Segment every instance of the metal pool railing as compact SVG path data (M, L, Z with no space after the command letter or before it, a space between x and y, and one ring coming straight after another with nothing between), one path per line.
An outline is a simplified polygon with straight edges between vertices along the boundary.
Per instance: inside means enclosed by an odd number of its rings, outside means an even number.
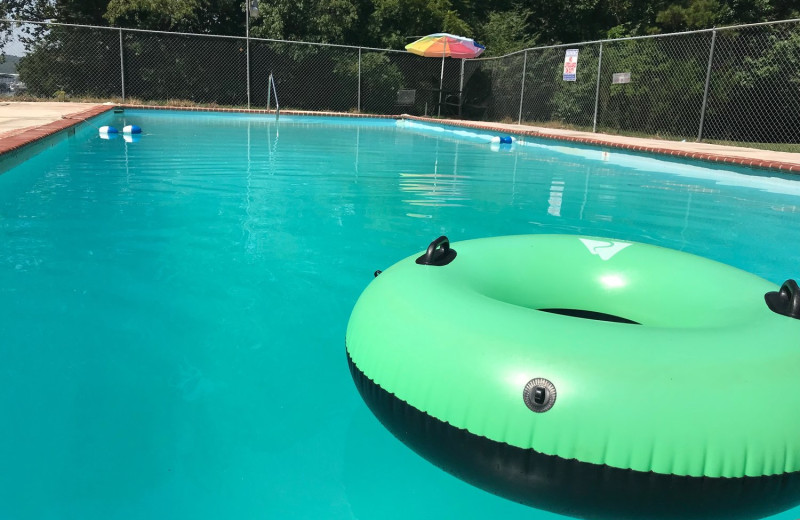
M395 50L274 40L244 36L219 36L5 20L0 20L0 29L13 37L0 47L4 54L21 56L16 70L29 95L47 98L78 97L151 104L267 107L271 90L280 86L284 107L299 110L423 115L441 112L442 116L573 128L590 131L642 135L667 139L710 140L783 146L799 143L800 133L800 19L662 35L596 41L531 48L500 57L469 60L447 59L442 73L442 61ZM564 62L568 54L578 59L575 74L565 79ZM397 98L400 90L416 92L413 102ZM441 91L449 92L451 103L437 103ZM0 81L0 95L16 93Z
M274 77L272 73L270 73L268 81L267 107L267 111L270 109L270 102L271 96L274 96L275 101L276 113L276 121L280 120L279 119L280 109Z

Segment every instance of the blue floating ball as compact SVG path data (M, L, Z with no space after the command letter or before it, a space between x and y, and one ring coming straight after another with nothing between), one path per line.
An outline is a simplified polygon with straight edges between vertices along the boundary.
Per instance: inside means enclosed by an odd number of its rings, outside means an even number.
M118 133L118 131L115 127L109 126L103 126L99 128L99 133L104 134L114 134Z
M123 133L130 134L140 134L142 131L140 127L136 125L128 125L123 128Z
M499 142L502 144L511 144L512 142L512 137L510 136L501 136Z

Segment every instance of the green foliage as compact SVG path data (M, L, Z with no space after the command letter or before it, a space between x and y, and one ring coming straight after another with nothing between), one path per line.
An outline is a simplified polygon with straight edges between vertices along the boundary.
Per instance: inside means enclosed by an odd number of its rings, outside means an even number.
M312 18L316 30L316 34L314 39L323 42L338 42L345 41L349 35L357 25L358 21L358 5L354 2L350 0L319 0L319 2L315 7Z
M414 37L442 31L474 37L487 44L487 55L498 55L537 44L576 42L610 37L631 36L787 18L800 16L800 5L794 0L655 0L648 2L629 0L551 0L546 2L447 0L259 0L260 18L251 20L252 34L257 37L400 48ZM244 34L244 0L7 0L0 3L0 16L31 20L42 20L93 25L110 24L121 27L230 35Z
M775 26L756 32L743 30L725 34L723 45L739 49L736 54L719 53L715 58L715 68L711 90L713 102L709 106L706 136L715 139L735 141L796 142L800 126L800 29Z
M535 36L531 35L528 21L533 12L527 9L515 9L503 12L490 12L487 21L479 26L477 32L479 41L487 47L485 56L499 56L530 47L534 46L536 41Z
M37 41L31 52L19 60L17 68L21 81L25 83L30 94L43 97L51 97L55 91L63 90L69 94L100 97L117 95L121 89L118 74L106 75L106 69L109 65L119 71L119 36L112 31L94 31L89 29L53 26L46 36Z
M246 56L243 41L227 39L206 39L200 48L197 40L181 36L153 35L145 33L129 33L125 39L125 67L127 95L147 99L164 99L177 98L195 102L204 102L211 100L223 105L246 104L246 81L241 71L246 67ZM207 56L217 56L216 60L210 61Z
M265 38L309 41L314 39L309 33L309 22L311 15L308 2L296 2L288 0L277 0L269 2L261 2L259 6L260 15L258 20L252 22L251 35Z
M702 29L714 26L720 17L721 7L719 3L715 0L691 0L688 6L684 7L679 4L672 4L666 9L658 13L656 17L656 22L667 32L676 32L686 30Z
M112 25L124 27L133 27L157 30L169 30L197 23L197 12L200 6L200 0L110 0L107 5L105 17Z
M409 43L418 37L437 32L448 32L466 35L470 34L471 30L467 22L460 18L453 9L450 0L373 0L374 10L370 18L370 29L374 40L385 46L392 48L403 48L405 44Z
M460 35L469 35L472 31L472 30L469 24L460 18L459 13L449 8L445 13L442 25L443 32Z
M682 53L675 50L674 43L659 39L646 39L620 42L606 45L604 49L604 69L631 73L631 83L612 85L608 76L602 81L599 111L601 115L598 124L605 129L616 132L634 129L658 135L689 136L696 134L700 109L702 101L707 56L689 52Z
M626 26L621 24L613 27L608 30L606 34L606 39L612 39L623 38L631 36L631 34L629 30Z
M382 113L393 105L397 92L403 85L404 77L399 67L391 62L389 58L385 53L373 52L362 53L361 67L362 112ZM340 78L350 78L353 82L358 82L358 62L351 60L341 62L334 67L334 75Z
M592 125L593 105L596 89L597 65L597 57L592 48L584 48L579 50L579 67L575 81L563 81L563 68L560 63L555 70L551 80L557 87L552 98L552 120L557 120L566 123L588 126Z
M243 35L245 21L244 2L236 0L106 0L104 19L114 26L143 29L215 34L222 35Z

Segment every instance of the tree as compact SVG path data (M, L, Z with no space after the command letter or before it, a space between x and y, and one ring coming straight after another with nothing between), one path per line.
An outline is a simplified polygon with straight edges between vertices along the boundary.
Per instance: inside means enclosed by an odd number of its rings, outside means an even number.
M656 21L660 28L666 32L675 32L713 27L722 17L723 12L722 7L717 0L691 0L686 7L676 4L672 4L666 9L658 13L656 17Z
M51 21L70 24L105 25L102 15L105 11L107 0L5 0L0 3L0 18L8 18L29 21ZM28 24L18 28L21 33L19 37L25 45L31 47L40 39L46 31L45 26ZM9 23L0 24L0 44L9 41L12 36L12 28Z
M532 13L527 9L514 9L503 12L491 12L486 22L478 26L476 38L487 48L486 56L499 56L530 47L536 44L536 36L532 35L529 25L528 20Z
M351 0L319 0L312 12L313 27L316 41L331 43L340 43L351 42L356 35L359 24L359 4Z
M432 33L443 32L465 35L471 34L471 28L467 22L462 19L454 9L450 0L374 0L375 9L370 18L369 28L374 41L385 47L394 48L402 48L408 43L419 37Z
M184 30L197 24L201 4L201 0L111 0L107 6L105 17L111 25L122 27L130 27L169 31L170 30Z
M143 29L223 35L243 35L245 31L245 23L244 2L237 0L109 0L103 19L115 26Z

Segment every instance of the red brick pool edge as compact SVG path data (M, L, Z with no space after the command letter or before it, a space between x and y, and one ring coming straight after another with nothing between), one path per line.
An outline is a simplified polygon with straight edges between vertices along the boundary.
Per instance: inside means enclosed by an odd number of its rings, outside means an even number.
M450 120L445 121L417 116L403 116L408 119L438 124L443 124L487 131L504 132L509 134L564 141L596 146L637 151L669 156L780 171L787 173L800 173L800 154L793 153L723 146L704 143L663 141L639 138L582 132L530 127L497 123Z
M69 128L98 115L113 109L114 105L96 105L80 111L63 115L58 119L41 125L31 126L10 130L0 133L0 156L18 149Z

